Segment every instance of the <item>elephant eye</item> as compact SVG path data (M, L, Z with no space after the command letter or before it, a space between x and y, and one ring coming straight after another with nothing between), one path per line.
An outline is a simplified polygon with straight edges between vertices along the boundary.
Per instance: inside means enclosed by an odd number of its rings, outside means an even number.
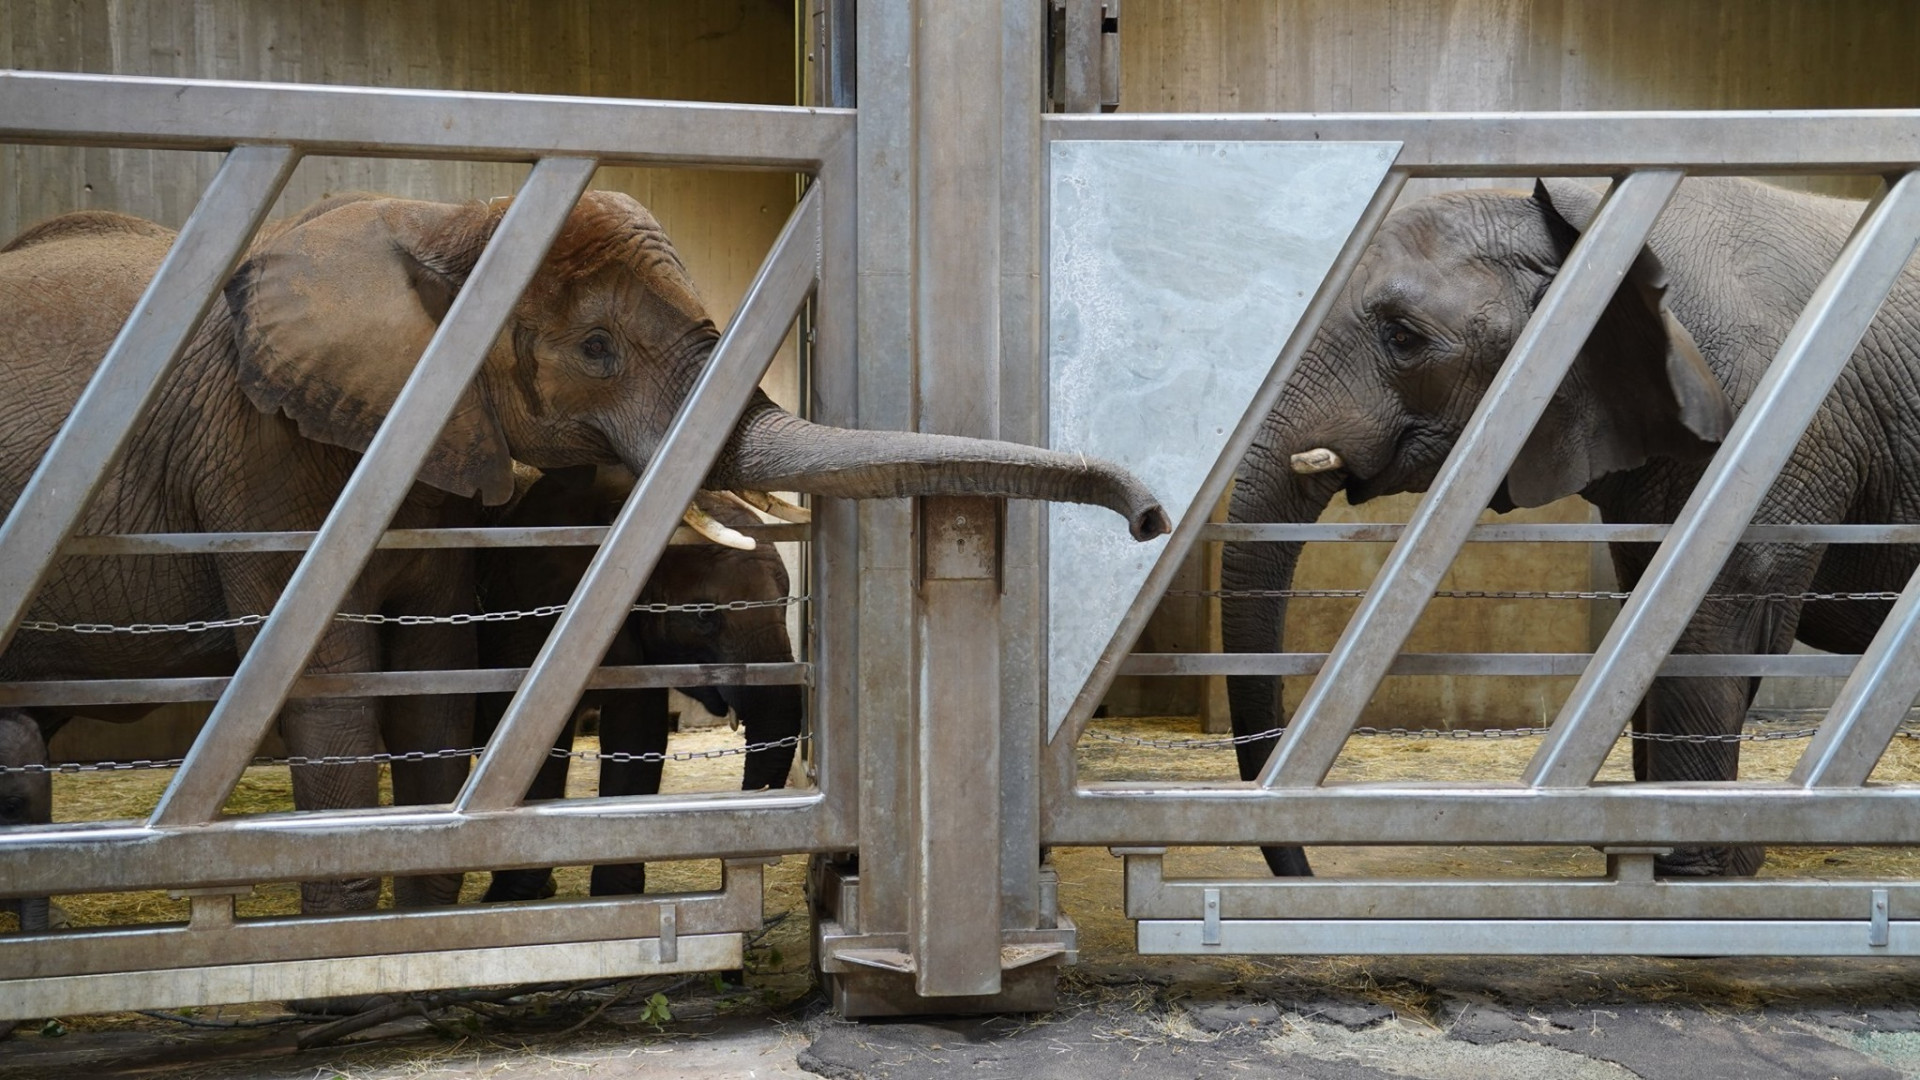
M1399 358L1409 357L1427 344L1427 339L1419 333L1397 322L1389 322L1382 328L1382 339L1386 347Z
M579 351L591 366L604 372L609 372L614 363L615 351L610 336L603 331L595 331L580 341Z

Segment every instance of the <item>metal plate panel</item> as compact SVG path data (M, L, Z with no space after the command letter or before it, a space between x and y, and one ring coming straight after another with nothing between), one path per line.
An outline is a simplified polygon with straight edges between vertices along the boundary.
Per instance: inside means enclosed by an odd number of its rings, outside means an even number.
M1049 290L1050 446L1115 460L1141 477L1177 519L1206 511L1194 497L1395 157L1396 143L1060 142L1051 146ZM1049 732L1059 730L1167 542L1135 544L1102 508L1053 503L1049 508Z

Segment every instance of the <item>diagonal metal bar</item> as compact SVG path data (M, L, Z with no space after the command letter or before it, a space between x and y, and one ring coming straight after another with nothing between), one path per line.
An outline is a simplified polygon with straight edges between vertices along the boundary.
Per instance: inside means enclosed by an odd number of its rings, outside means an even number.
M1535 787L1578 787L1590 783L1663 661L1709 588L1920 242L1920 173L1908 172L1892 183L1869 207L1791 331L1578 683L1528 766L1524 782Z
M1324 779L1354 726L1470 532L1641 249L1657 217L1674 194L1684 174L1676 169L1635 172L1614 185L1591 227L1571 251L1393 551L1331 653L1259 777L1261 787L1313 787Z
M679 521L813 287L820 261L821 185L815 184L801 200L752 284L685 405L643 473L530 670L454 807L460 813L506 808L519 804L545 755Z
M123 450L164 376L185 349L299 159L296 151L285 146L242 146L228 155L0 529L0 653L5 649L52 562Z
M1217 503L1306 351L1338 299L1378 229L1390 213L1408 178L1404 169L1389 169L1287 340L1271 370L1195 495L1194 506L1211 506ZM1138 637L1197 538L1208 526L1203 513L1177 522L1165 548L1114 633L1091 681L1081 692L1058 727L1048 731L1048 743L1071 761L1072 750L1115 676L1127 649Z
M1787 780L1808 789L1827 787L1858 787L1863 785L1886 750L1920 691L1920 572L1916 571L1847 679L1828 714Z
M591 158L551 158L540 161L514 200L328 516L154 812L151 821L156 826L204 823L217 815L341 603L413 483L418 470L547 251L598 165Z

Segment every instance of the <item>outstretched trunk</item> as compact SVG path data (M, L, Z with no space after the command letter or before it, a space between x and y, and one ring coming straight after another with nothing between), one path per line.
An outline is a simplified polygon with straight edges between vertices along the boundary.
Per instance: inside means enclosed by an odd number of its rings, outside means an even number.
M1138 479L1114 464L1094 458L997 441L907 432L850 430L815 424L783 411L757 390L706 482L708 487L798 491L823 496L860 499L926 495L979 495L1084 503L1108 507L1126 518L1133 538L1144 541L1169 531L1170 523L1159 503Z
M1256 779L1278 741L1277 731L1287 723L1279 676L1229 676L1227 680L1233 731L1238 738L1270 731L1276 734L1235 745L1242 780ZM1282 477L1275 492L1244 473L1236 484L1230 512L1232 522L1315 522L1338 486L1330 474L1310 478ZM1224 590L1276 592L1292 589L1301 543L1227 543L1223 549L1222 584ZM1221 601L1223 647L1228 653L1264 653L1284 651L1284 626L1288 600L1281 596L1225 597ZM1261 848L1271 870L1276 876L1311 876L1304 850L1296 846L1269 846Z

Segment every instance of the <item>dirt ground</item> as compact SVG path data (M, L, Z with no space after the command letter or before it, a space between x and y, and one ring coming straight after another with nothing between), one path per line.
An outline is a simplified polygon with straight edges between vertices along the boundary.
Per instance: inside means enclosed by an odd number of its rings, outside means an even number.
M311 1029L272 1005L64 1019L0 1043L0 1078L127 1075L378 1078L460 1076L1032 1076L1573 1077L1920 1076L1920 968L1898 961L1595 959L1137 957L1121 904L1122 863L1102 849L1055 849L1063 907L1080 927L1080 964L1064 973L1062 1009L1049 1016L852 1025L829 1016L809 980L803 858L789 858L767 872L766 930L753 945L742 983L670 978L398 1017L322 1050L295 1051L295 1039ZM1326 876L1570 876L1602 873L1602 856L1586 849L1470 848L1314 848L1315 869ZM1532 752L1533 740L1463 741L1354 739L1331 779L1513 777ZM1191 720L1104 720L1080 748L1086 778L1228 779L1234 770L1230 750L1152 750L1101 737L1185 737ZM168 774L58 776L55 801L64 820L133 816L153 804ZM1778 877L1913 878L1918 854L1892 849L1775 849L1763 873ZM59 898L75 926L185 918L185 904L156 893ZM1264 865L1252 849L1180 848L1168 853L1168 876L1264 876ZM724 758L668 766L669 791L723 790L737 783L738 761ZM285 770L251 769L232 808L253 811L286 805ZM664 891L716 886L719 864L706 860L650 867L650 886ZM1784 776L1804 741L1749 743L1743 755L1743 776ZM1920 779L1920 741L1897 740L1875 778ZM289 885L264 887L242 902L242 915L293 912L298 899ZM721 727L675 735L674 750L737 746L738 734ZM584 867L560 871L562 894L585 894ZM577 768L572 794L591 795L588 768ZM1624 746L1602 776L1626 776Z

